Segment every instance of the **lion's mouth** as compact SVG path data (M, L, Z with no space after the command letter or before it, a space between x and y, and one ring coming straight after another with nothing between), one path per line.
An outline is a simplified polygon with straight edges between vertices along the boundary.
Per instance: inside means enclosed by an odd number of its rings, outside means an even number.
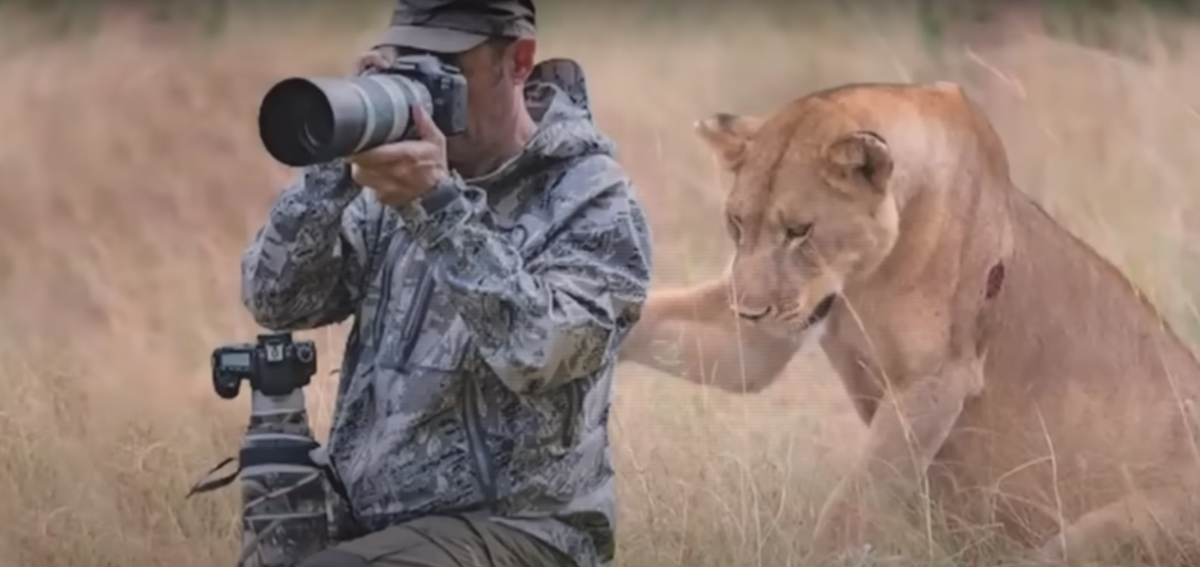
M830 294L821 300L802 323L799 330L803 331L819 323L827 317L833 306L836 298L836 294Z

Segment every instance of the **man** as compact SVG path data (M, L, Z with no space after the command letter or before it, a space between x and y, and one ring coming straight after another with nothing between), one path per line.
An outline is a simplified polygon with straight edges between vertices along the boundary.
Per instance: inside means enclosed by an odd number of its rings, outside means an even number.
M510 565L587 567L610 562L614 548L614 482L607 426L617 349L638 317L648 289L651 258L647 222L625 174L613 157L614 145L593 126L581 73L573 63L557 59L535 67L534 8L529 0L406 0L397 5L390 28L368 64L377 66L396 53L434 53L460 66L468 82L470 122L466 133L447 140L422 112L414 117L423 139L386 145L342 161L312 166L279 197L243 260L243 300L260 325L274 329L308 329L353 318L329 444L332 461L347 489L356 536L301 563L305 567Z

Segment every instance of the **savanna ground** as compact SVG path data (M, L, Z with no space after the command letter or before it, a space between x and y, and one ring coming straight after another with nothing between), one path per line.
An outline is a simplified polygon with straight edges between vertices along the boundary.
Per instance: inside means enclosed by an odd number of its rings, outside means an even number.
M52 35L16 11L0 8L0 559L0 566L233 566L236 531L235 490L185 501L182 496L199 473L236 449L246 416L246 401L220 402L209 389L208 354L218 343L249 339L257 331L238 301L239 255L290 172L269 160L256 138L254 116L261 93L285 74L343 73L349 60L368 43L384 12L371 7L352 16L231 17L219 35L146 21L115 10L101 13L92 29ZM814 3L804 10L681 11L648 19L623 4L591 14L561 9L543 25L542 54L575 57L587 71L600 122L616 139L651 216L657 247L657 286L715 276L726 251L719 214L723 180L689 130L693 120L717 110L762 113L802 92L848 81L954 78L983 96L1012 153L1015 178L1067 225L1132 274L1190 338L1195 338L1195 223L1200 221L1200 118L1194 101L1200 100L1200 26L1133 13L1122 22L1089 26L1131 55L1113 55L1064 40L1028 37L970 56L934 45L908 8L835 9ZM862 431L819 353L799 357L786 378L760 395L738 398L627 366L621 368L613 433L620 476L620 564L643 566L797 565L819 502L854 452ZM344 328L309 333L321 344L321 378L308 397L318 431L325 432ZM931 564L930 550L913 549L914 564Z

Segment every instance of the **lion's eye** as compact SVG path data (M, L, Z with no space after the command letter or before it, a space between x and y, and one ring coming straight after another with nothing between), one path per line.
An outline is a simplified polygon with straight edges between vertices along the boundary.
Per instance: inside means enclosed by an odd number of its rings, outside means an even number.
M787 239L791 241L803 240L808 238L811 234L812 230L812 223L807 223L805 224L789 227L788 227L785 234Z

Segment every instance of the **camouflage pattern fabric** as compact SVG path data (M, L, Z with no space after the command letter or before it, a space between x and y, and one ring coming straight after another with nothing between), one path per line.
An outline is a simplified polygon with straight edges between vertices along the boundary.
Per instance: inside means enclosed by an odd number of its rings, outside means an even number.
M312 166L276 200L268 220L243 257L243 301L261 326L278 330L308 329L353 317L329 445L331 459L347 486L353 509L368 532L428 514L483 510L500 522L533 534L586 567L610 561L614 550L614 476L607 430L617 349L638 317L648 289L651 269L650 233L642 208L625 173L614 159L615 146L592 124L582 72L571 60L542 62L526 92L539 128L523 153L485 178L450 181L418 204L395 210L381 205L370 191L357 191L344 162Z
M313 466L259 464L241 470L243 548L238 567L292 567L304 558L322 550L328 544L327 509L326 496L329 492L321 469ZM252 416L242 448L248 449L315 444L308 423L306 410Z
M519 0L489 0L486 4L473 0L406 0L396 3L390 22L390 26L410 26L449 29L478 34L483 37L513 37L532 36L535 32L535 12L531 2Z

